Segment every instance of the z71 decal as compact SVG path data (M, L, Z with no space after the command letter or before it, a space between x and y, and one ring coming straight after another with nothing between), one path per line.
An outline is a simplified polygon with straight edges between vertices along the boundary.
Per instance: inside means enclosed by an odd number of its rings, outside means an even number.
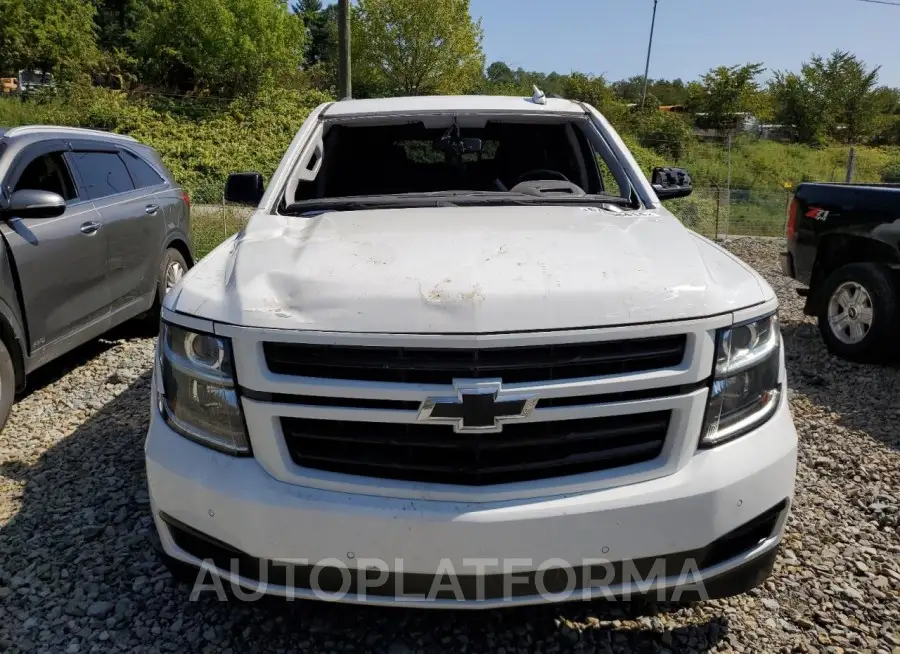
M807 217L815 220L824 221L829 217L830 211L822 209L813 207L808 210L805 215Z

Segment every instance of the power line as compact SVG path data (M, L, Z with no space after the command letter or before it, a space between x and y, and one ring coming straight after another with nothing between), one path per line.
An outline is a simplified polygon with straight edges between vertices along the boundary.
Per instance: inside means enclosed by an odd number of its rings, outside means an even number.
M858 1L871 3L891 6L900 7L900 2L898 2L887 0L858 0Z

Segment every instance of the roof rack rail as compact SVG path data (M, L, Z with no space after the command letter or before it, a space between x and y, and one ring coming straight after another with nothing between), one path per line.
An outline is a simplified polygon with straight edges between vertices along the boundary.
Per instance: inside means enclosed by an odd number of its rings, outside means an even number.
M137 142L137 139L130 136L99 130L51 125L28 125L13 128L5 133L5 137L15 137L29 134L42 133L78 134L94 136L102 136L108 138L123 140L131 142Z

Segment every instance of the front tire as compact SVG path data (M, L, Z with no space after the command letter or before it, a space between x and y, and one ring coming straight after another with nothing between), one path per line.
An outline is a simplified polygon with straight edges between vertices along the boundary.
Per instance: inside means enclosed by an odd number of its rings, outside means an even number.
M824 282L819 292L821 300L817 317L820 332L830 352L847 360L861 362L882 361L896 350L896 327L900 322L900 304L897 297L897 286L893 273L889 268L874 263L856 263L846 265L834 271Z
M8 419L15 396L16 390L16 385L15 370L12 358L5 344L0 340L0 430L1 432Z
M176 248L167 249L160 265L157 279L156 298L152 307L146 316L148 322L156 324L159 320L161 310L166 294L178 283L189 268L183 256Z

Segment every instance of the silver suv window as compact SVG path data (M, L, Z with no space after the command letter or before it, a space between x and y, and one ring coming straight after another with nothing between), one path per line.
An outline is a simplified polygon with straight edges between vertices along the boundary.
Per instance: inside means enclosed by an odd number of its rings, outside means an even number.
M68 201L74 200L77 196L76 188L62 152L54 152L41 155L37 157L27 165L17 181L14 191L25 190L42 190L56 193Z
M131 191L135 189L134 183L123 161L116 152L73 152L72 158L85 186L89 200L93 200Z
M135 185L139 189L163 184L165 181L151 166L138 156L131 152L126 150L122 150L121 155L125 162L133 180Z

